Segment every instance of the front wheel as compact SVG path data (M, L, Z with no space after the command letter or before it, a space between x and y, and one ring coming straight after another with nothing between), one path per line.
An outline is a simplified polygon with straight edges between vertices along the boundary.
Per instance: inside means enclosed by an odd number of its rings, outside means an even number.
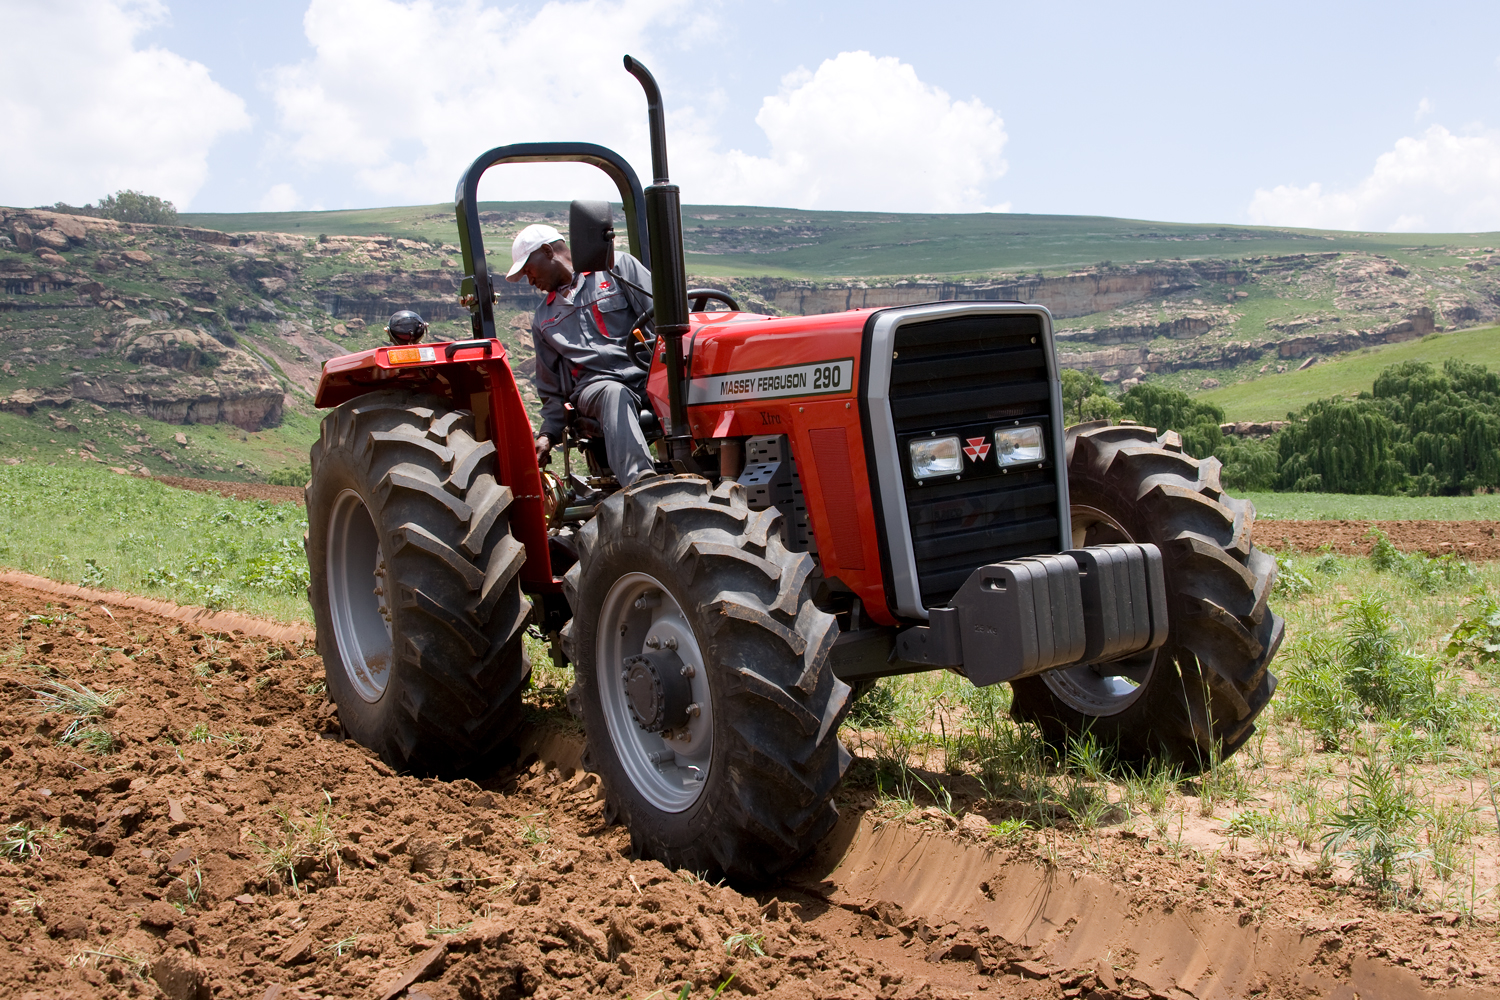
M1266 606L1277 571L1275 558L1251 544L1254 505L1225 495L1219 482L1220 462L1214 458L1198 460L1182 453L1178 436L1135 425L1113 426L1100 422L1070 428L1066 434L1074 546L1127 542L1152 543L1160 547L1168 596L1169 636L1162 648L1112 663L1062 668L1014 682L1013 716L1037 724L1049 738L1059 741L1089 731L1133 762L1161 756L1195 771L1238 749L1254 731L1254 721L1273 695L1277 680L1267 669L1282 640L1284 622Z
M730 482L713 489L700 477L658 477L608 497L577 536L579 562L566 573L565 590L574 614L561 636L577 675L569 703L582 718L587 738L586 765L604 778L608 816L628 825L635 852L678 869L766 879L804 856L837 820L832 795L850 759L836 735L848 707L850 688L832 674L829 655L838 626L811 602L811 556L788 551L781 542L776 511L749 511L743 488Z

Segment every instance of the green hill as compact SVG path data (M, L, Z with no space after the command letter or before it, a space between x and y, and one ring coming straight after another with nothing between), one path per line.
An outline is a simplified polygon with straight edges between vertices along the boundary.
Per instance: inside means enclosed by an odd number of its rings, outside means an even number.
M1362 350L1321 362L1306 369L1273 374L1199 393L1197 397L1221 407L1229 421L1257 421L1280 420L1314 400L1334 396L1351 396L1370 389L1377 374L1387 366L1416 359L1437 365L1454 357L1500 370L1500 327L1492 326L1443 334L1432 334L1419 340Z
M1500 233L1436 235L1361 233L1270 227L1167 223L1103 217L982 213L946 214L835 212L756 207L687 205L682 210L690 273L711 276L761 276L808 278L934 275L977 276L1016 270L1057 271L1107 261L1122 264L1151 260L1252 257L1338 250L1384 254L1400 261L1423 249L1438 246L1478 248L1500 244ZM434 205L322 212L182 214L182 224L230 232L272 231L310 235L384 235L444 243L458 240L452 206ZM500 222L530 215L566 222L567 204L560 202L488 202L479 207ZM508 247L492 245L489 253L503 255Z

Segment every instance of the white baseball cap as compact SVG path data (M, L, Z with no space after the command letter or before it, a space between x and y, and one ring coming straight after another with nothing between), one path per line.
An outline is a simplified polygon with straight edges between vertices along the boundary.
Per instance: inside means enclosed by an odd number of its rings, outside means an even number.
M543 224L532 224L523 229L516 237L512 246L513 263L506 275L506 281L516 282L522 279L521 272L531 254L543 246L563 240L562 236L554 227Z

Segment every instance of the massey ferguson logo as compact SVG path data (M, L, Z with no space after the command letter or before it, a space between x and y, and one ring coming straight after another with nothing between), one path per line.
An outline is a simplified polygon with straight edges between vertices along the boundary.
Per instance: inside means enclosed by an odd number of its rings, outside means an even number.
M963 450L970 460L977 464L983 461L990 451L991 445L983 436L967 439Z

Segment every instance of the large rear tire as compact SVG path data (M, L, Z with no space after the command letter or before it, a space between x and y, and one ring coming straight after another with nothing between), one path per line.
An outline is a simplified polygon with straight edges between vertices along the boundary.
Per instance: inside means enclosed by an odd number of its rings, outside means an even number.
M329 692L348 734L398 769L421 774L460 774L484 770L520 719L520 695L530 674L521 639L531 605L521 592L518 575L526 551L508 531L509 488L495 481L494 443L474 440L472 415L435 397L385 390L362 396L330 411L311 450L312 477L307 490L310 593Z
M1254 721L1273 695L1277 680L1267 669L1283 638L1283 621L1266 606L1277 571L1275 558L1252 545L1253 504L1225 495L1219 481L1220 463L1214 458L1198 460L1182 453L1179 435L1134 425L1114 426L1095 421L1066 431L1074 546L1130 541L1156 544L1161 549L1168 596L1169 638L1158 651L1107 665L1064 668L1014 682L1013 716L1037 724L1050 739L1061 740L1088 730L1131 762L1164 756L1193 771L1237 750L1254 732Z
M586 766L604 779L607 817L627 824L635 853L675 868L762 880L798 861L832 827L838 815L831 799L850 758L836 734L850 703L850 688L832 674L829 654L837 634L836 621L811 603L812 557L783 547L776 510L750 511L742 486L683 476L652 478L607 498L577 537L579 560L565 575L565 590L574 615L561 634L577 674L569 702L584 724L587 740ZM656 702L632 691L625 669L645 654L663 664ZM641 725L642 704L690 704L662 729Z

